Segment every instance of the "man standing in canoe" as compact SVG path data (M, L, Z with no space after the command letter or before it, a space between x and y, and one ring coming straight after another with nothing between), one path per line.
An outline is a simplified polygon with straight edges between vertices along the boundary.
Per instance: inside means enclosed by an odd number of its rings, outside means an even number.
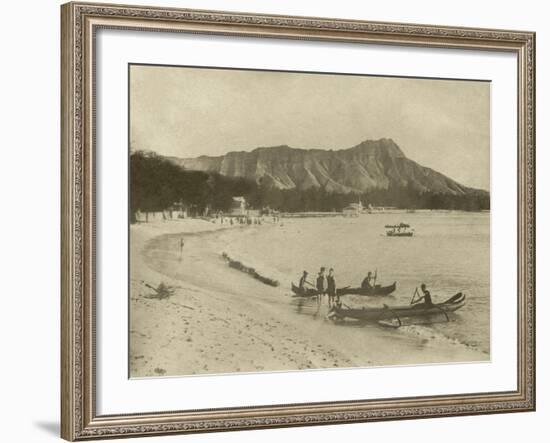
M432 307L433 305L431 295L429 291L424 283L422 283L420 287L423 295L419 297L419 299L413 302L415 303L412 304L416 304L418 308ZM422 301L424 301L424 303L420 304L418 304Z
M364 279L361 284L361 287L364 289L372 289L372 285L371 283L373 279L371 270L369 271L367 275Z
M299 281L299 286L301 293L305 295L307 292L308 288L305 287L306 284L311 286L313 287L314 285L307 281L308 272L304 270L303 273L303 274Z
M325 267L321 267L317 277L316 283L316 287L318 292L317 302L319 306L321 303L322 296L326 293L326 278L324 272L325 274Z

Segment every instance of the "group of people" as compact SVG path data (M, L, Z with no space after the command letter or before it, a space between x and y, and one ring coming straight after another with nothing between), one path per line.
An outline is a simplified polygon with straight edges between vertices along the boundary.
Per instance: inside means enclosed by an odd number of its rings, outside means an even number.
M303 274L299 281L299 288L304 293L308 292L307 284L316 292L318 303L321 303L322 296L327 295L328 297L328 302L329 306L340 306L340 297L337 292L334 271L333 267L329 269L328 274L326 274L326 267L321 267L317 275L315 284L311 283L307 280L309 273L303 270ZM369 289L373 287L376 281L376 275L369 271L360 286L364 289Z
M245 225L262 225L262 217L236 216L229 217L220 216L216 215L215 219L212 219L212 222L216 223L219 219L220 224L227 224L232 225L236 224Z
M342 304L336 288L336 280L334 274L334 268L330 268L327 275L325 267L321 267L318 272L315 284L308 282L308 272L304 271L300 280L299 286L304 293L308 291L307 285L309 285L315 292L317 296L317 303L321 304L322 297L327 294L328 298L328 302L329 306L336 306L340 307Z
M329 268L328 274L325 274L326 270L326 267L321 267L317 275L315 286L307 280L308 276L308 272L304 270L302 276L299 281L299 286L302 291L307 292L306 284L308 285L316 290L317 294L317 303L320 304L323 296L328 294L328 300L329 306L340 306L341 304L339 295L337 294L335 277L333 268Z
M239 216L224 216L217 213L214 218L211 219L212 223L216 223L234 225L261 225L265 222L270 222L277 223L281 220L279 216L249 216L245 215Z
M329 307L341 307L340 297L337 291L335 277L333 268L329 269L328 274L325 274L327 268L321 267L317 275L315 285L308 281L308 272L304 270L302 276L299 281L299 288L304 293L308 292L307 284L314 290L314 295L317 295L317 303L321 305L322 296L328 295L328 301ZM419 307L429 307L433 306L431 295L424 282L420 285L421 293L415 292L410 303ZM377 275L369 271L363 280L361 286L363 288L372 288L375 284Z

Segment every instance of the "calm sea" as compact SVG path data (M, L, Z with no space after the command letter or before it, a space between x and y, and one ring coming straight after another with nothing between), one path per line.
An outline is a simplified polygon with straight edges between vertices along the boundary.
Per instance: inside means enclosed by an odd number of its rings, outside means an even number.
M387 285L397 281L397 289L393 296L378 298L345 296L345 304L357 306L374 306L382 304L409 304L416 287L425 282L435 302L443 301L458 292L467 293L467 304L447 323L434 324L428 327L438 334L488 353L490 348L490 213L476 213L421 211L416 213L376 214L362 215L355 218L332 217L320 218L282 219L281 224L225 234L219 239L225 242L226 250L246 264L251 264L263 273L281 282L281 291L289 292L291 280L297 283L303 270L308 270L312 284L320 267L334 268L338 287L359 286L368 271L377 272L377 284ZM384 225L402 223L409 223L415 231L413 237L386 237Z

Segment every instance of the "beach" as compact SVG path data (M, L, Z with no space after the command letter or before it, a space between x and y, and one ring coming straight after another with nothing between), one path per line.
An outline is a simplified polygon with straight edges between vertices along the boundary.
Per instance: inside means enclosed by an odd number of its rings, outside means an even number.
M292 237L301 234L303 227L313 225L307 220L277 223L265 223L260 226L227 225L196 219L186 219L137 224L130 227L130 338L129 361L130 377L170 376L246 372L272 371L485 361L490 357L488 345L464 342L458 333L451 337L442 333L440 328L413 325L397 329L390 329L375 325L335 324L326 318L328 307L326 299L319 308L314 300L306 301L291 297L289 288L291 279L297 280L304 266L329 261L330 252L311 254L306 258L295 257L297 265L285 256L291 247L282 243L301 244ZM236 269L230 268L222 253L281 283L276 287L267 285ZM155 297L155 289L160 283L173 288L173 295L160 299ZM344 219L343 223L360 223Z

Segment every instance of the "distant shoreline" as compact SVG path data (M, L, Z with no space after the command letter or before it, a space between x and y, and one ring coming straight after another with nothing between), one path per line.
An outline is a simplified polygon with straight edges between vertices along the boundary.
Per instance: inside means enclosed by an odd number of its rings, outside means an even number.
M463 213L467 214L484 213L490 213L490 210L468 211L463 210L445 209L389 209L387 210L374 210L370 212L365 212L365 211L350 215L343 212L318 212L314 211L308 212L290 212L280 213L280 218L292 218L325 217L337 217L341 216L345 217L354 216L365 216L387 214L409 214L440 213Z

